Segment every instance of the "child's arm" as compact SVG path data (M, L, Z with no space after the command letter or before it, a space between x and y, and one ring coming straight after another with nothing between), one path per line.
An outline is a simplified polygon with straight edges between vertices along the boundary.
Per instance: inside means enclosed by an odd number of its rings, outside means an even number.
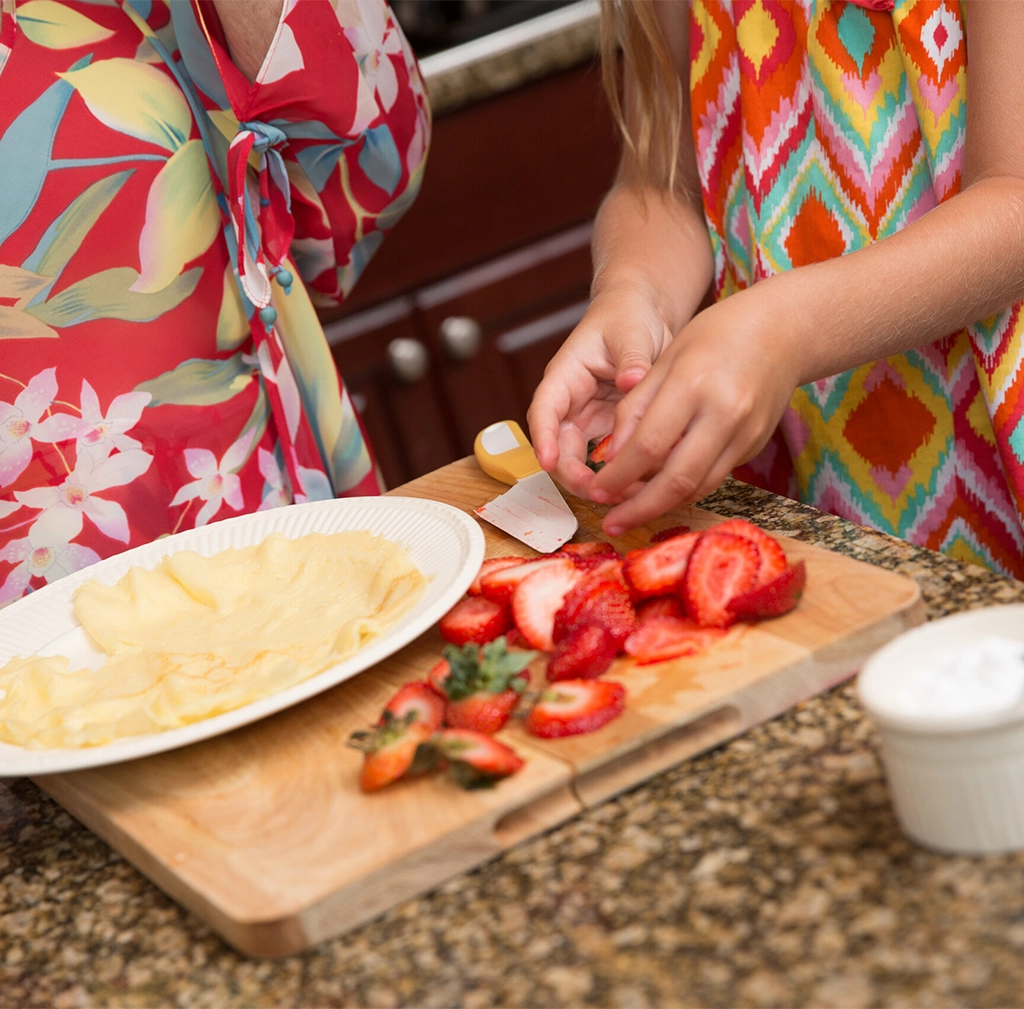
M533 443L541 464L574 492L586 496L594 474L585 465L587 441L611 431L616 403L641 380L670 341L691 318L709 287L713 276L712 250L703 215L695 156L689 128L688 93L683 88L683 127L679 166L681 185L675 194L650 186L639 189L633 157L625 151L616 182L598 212L593 237L594 276L591 303L582 321L551 360L532 401L528 417ZM655 5L679 75L684 81L688 75L687 4L662 2ZM627 116L631 117L631 73L626 66Z
M617 405L610 461L589 484L590 495L597 501L623 501L606 516L605 530L611 535L646 521L683 501L695 500L712 490L734 466L754 456L769 438L796 386L936 339L1024 298L1024 61L1024 4L975 2L968 5L969 107L962 192L896 234L854 254L798 269L760 283L704 311L684 327L643 380Z

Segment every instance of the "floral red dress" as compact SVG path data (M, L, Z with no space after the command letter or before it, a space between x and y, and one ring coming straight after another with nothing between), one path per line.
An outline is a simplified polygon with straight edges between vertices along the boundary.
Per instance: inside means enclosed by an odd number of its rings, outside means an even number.
M111 5L43 0L0 0L0 605L112 553L232 514L336 495L379 493L373 462L352 404L338 378L313 306L342 302L387 231L416 197L429 138L429 110L415 59L383 0L288 0L258 79L251 86L230 60L214 6L206 0L169 5L161 0L123 0Z

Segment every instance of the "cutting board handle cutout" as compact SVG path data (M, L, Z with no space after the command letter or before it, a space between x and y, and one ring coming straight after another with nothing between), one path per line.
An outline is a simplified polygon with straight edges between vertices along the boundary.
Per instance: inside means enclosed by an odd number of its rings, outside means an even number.
M552 791L501 817L495 824L493 830L495 839L502 849L508 849L567 820L583 811L583 807L568 784Z
M727 704L669 731L591 771L581 774L574 783L574 788L581 802L588 807L595 806L669 768L740 733L747 725L737 705Z

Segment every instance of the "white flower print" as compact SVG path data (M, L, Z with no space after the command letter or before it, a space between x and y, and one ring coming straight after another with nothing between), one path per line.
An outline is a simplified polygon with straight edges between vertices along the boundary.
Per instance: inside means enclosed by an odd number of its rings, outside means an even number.
M205 502L196 517L195 527L204 526L215 516L224 502L235 511L239 511L244 503L240 478L235 474L246 458L256 430L252 429L240 436L226 451L219 464L214 454L206 449L185 449L184 454L189 473L197 479L181 487L171 502L171 507L199 498Z
M49 407L57 393L55 368L43 370L33 377L12 403L0 401L0 487L12 484L28 466L32 458L31 439L35 432L40 418Z
M128 449L98 462L86 453L78 457L74 469L59 486L41 487L15 493L16 500L22 505L43 510L32 526L41 542L68 542L80 533L86 515L106 536L126 544L130 537L127 517L121 505L95 496L97 492L130 483L149 469L153 456L139 449Z
M390 19L387 7L383 4L361 4L353 0L339 0L335 8L338 19L359 63L362 78L367 84L370 95L376 98L385 112L390 111L398 96L399 91L397 74L389 56L403 53L402 36ZM364 111L361 94L357 120Z
M0 559L15 564L0 589L0 607L20 597L34 577L42 577L49 583L100 560L99 554L88 548L67 542L58 537L48 535L45 529L40 529L38 523L30 529L27 538L10 541L0 552Z
M81 417L65 414L56 414L37 425L33 433L34 440L55 442L76 438L76 452L91 454L97 463L108 457L114 449L125 451L141 448L141 443L125 434L137 424L144 409L153 398L149 392L134 392L116 396L111 402L105 416L100 406L99 398L88 381L83 379L81 394Z
M279 466L274 454L259 447L258 452L258 467L266 483L265 492L257 511L262 511L290 504L293 499L288 474Z
M3 519L17 511L21 506L20 502L12 501L6 501L0 500L0 519Z

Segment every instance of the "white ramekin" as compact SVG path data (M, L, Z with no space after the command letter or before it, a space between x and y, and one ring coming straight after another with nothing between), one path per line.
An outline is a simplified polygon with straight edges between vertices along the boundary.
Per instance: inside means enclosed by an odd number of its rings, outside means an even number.
M1004 711L981 715L936 718L912 717L893 710L890 700L895 682L909 672L928 666L949 652L993 636L1024 642L1024 605L1007 605L971 611L936 620L903 634L874 654L863 666L858 684L861 701L880 731L884 765L896 814L908 837L938 851L965 854L984 854L1024 849L1024 700Z

